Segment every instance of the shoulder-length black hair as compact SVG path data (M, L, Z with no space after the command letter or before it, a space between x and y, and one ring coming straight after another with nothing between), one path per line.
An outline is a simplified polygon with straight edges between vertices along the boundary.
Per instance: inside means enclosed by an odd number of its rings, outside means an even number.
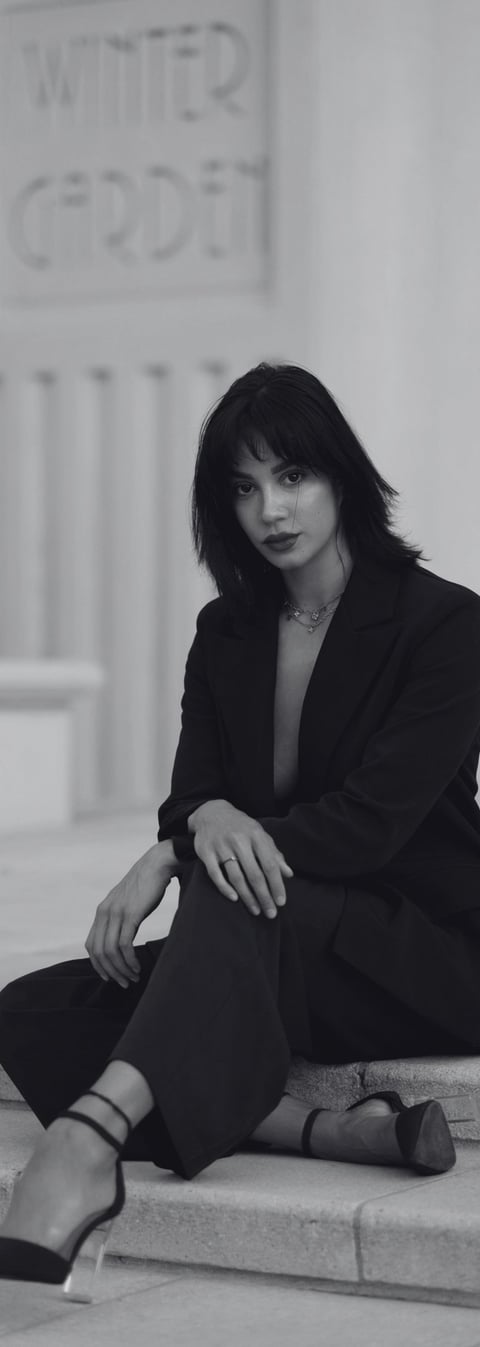
M260 556L241 527L234 512L234 495L229 477L235 458L244 446L260 461L262 440L277 457L327 476L339 501L339 523L354 560L361 556L391 568L415 565L420 559L427 560L420 548L410 544L392 530L390 519L394 498L400 494L381 477L327 388L311 373L298 365L261 363L234 381L208 414L201 427L191 497L191 528L197 561L208 570L220 594L234 614L253 621L265 604L279 606L286 594L281 572Z

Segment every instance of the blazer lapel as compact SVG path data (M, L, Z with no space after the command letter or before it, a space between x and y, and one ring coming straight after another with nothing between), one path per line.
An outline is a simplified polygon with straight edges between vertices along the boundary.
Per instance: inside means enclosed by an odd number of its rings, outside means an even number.
M304 698L299 730L299 777L296 797L305 802L318 799L328 787L329 766L337 741L361 702L395 640L401 625L393 616L400 580L400 571L388 572L375 564L362 559L356 561L314 666ZM216 697L232 753L231 777L235 779L245 808L256 817L274 815L278 810L273 781L274 727L274 700L278 646L278 612L272 609L262 628L238 622L229 636L211 632L210 643Z

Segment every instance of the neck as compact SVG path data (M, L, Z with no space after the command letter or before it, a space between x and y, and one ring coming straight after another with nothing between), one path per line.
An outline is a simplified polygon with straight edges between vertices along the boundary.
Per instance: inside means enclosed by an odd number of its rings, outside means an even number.
M320 609L343 593L353 568L353 560L348 556L336 576L328 584L319 582L318 586L300 587L293 587L289 584L285 584L285 599L293 606L304 610L308 613Z

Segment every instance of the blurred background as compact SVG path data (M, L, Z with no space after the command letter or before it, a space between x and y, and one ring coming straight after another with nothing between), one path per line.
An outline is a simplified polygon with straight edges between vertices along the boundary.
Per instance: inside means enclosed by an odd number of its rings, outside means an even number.
M330 389L380 472L400 493L395 526L425 550L430 570L480 592L478 408L480 352L480 5L477 0L62 0L1 3L0 505L0 829L12 831L121 811L150 811L154 841L157 804L167 796L179 731L184 667L198 611L217 591L196 564L190 531L190 494L200 424L208 409L233 379L263 358L307 365Z

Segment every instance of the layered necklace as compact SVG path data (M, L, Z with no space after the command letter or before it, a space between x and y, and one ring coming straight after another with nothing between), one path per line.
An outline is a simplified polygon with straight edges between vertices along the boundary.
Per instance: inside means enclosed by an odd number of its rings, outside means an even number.
M287 620L297 620L299 624L311 634L335 610L344 592L343 590L339 595L334 597L331 601L317 609L310 611L294 605L286 598L281 606L287 611ZM311 620L311 624L306 624L300 621L300 614L308 613Z

